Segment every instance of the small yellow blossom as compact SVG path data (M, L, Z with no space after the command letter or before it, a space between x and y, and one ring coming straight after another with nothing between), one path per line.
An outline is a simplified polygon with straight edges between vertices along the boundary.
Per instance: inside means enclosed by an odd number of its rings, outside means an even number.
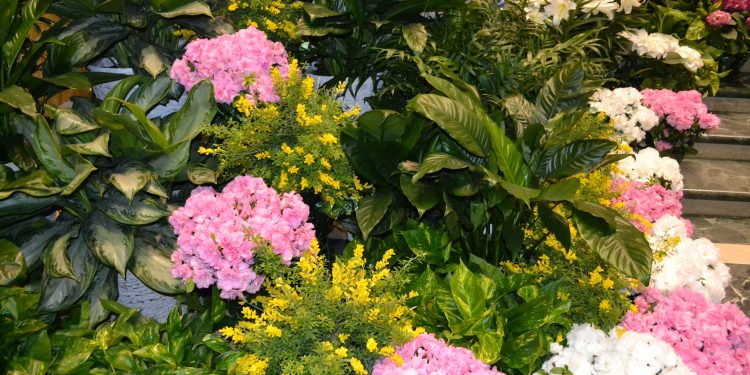
M599 307L599 309L604 312L608 312L611 310L611 306L609 301L608 299L604 299L600 302Z
M378 347L378 345L375 339L371 337L367 340L366 347L369 350L367 351L373 352L377 351Z
M404 359L400 356L397 354L392 354L394 355L390 356L390 360L395 363L397 367L401 367L403 365L404 361Z
M326 133L321 136L317 139L324 145L333 145L338 143L338 140L335 135L334 135L330 133Z
M385 346L380 349L379 354L384 357L388 357L394 354L395 354L395 348L391 346Z
M253 156L258 160L269 159L271 158L271 156L270 152L266 151L264 151L262 152L257 153Z
M307 165L312 165L315 161L315 159L313 155L311 154L306 154L304 157L304 163Z
M285 143L284 142L281 146L281 149L285 154L290 155L293 153L293 149L290 147Z
M333 352L340 358L346 358L348 354L348 349L342 346L338 348Z
M266 327L265 332L269 337L281 337L282 335L282 330L277 327L273 325L270 324Z
M369 373L365 370L364 366L361 361L354 357L350 359L350 364L357 375L366 375Z
M266 18L264 24L265 22L266 29L270 31L271 32L276 32L278 29L278 24L267 18Z
M261 360L254 354L249 354L240 358L237 362L237 372L244 375L265 375L268 367L268 360Z
M410 291L408 294L408 298L411 299L419 296L419 293L416 291Z
M341 343L345 343L350 336L349 334L341 333L337 335L338 338Z
M327 341L325 341L322 343L323 349L327 351L333 351L334 349L334 348L331 342Z
M299 168L295 166L292 166L287 169L290 174L296 174L299 170Z
M314 90L314 80L313 78L308 76L309 77L304 77L306 78L302 80L302 87L301 89L302 95L304 99L308 99L312 94Z
M629 310L632 311L632 312L637 314L639 312L638 308L635 304L631 304L629 307Z
M609 278L607 278L602 282L602 286L605 290L612 289L614 285L614 281Z

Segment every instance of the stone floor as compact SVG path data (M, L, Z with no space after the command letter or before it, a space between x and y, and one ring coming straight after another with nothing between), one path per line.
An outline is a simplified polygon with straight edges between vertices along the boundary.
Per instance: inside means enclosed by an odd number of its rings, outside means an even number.
M717 243L746 244L750 245L750 220L743 218L717 217L688 217L694 227L694 238L706 237ZM748 254L748 260L750 264L750 254Z
M732 275L732 281L730 285L726 290L726 294L725 301L736 303L743 311L746 315L750 316L750 264L729 264Z

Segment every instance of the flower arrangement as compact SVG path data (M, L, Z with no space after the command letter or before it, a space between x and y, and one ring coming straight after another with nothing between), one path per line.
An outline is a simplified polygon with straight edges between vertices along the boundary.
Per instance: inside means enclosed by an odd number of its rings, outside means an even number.
M708 130L717 128L720 124L719 116L709 113L700 93L694 90L684 91L675 91L664 89L655 90L646 89L641 92L643 96L643 104L651 109L662 120L659 127L655 129L656 138L660 138L656 143L657 150L661 151L676 148L684 149L687 145L691 144L693 139Z
M721 1L722 9L732 12L745 12L750 11L750 1L746 0L713 0L713 2L717 2Z
M260 288L265 276L257 273L253 266L258 256L264 252L276 253L284 265L290 265L292 259L300 256L309 246L314 237L314 227L308 222L309 208L298 194L288 193L281 195L264 183L262 179L248 176L239 176L225 186L220 194L210 187L201 187L192 191L184 206L173 212L169 219L177 238L178 249L172 254L172 276L188 281L192 280L198 288L206 288L215 283L221 293L222 298L242 298L245 293L256 293Z
M608 117L615 130L623 134L624 141L629 142L639 142L643 141L648 131L658 125L659 119L657 115L642 103L643 95L637 89L630 87L625 88L619 88L612 90L602 88L596 91L592 96L589 103L592 112L597 112L602 113Z
M732 17L730 13L720 10L716 10L708 15L705 20L707 24L713 27L719 27L723 26L728 25L732 22Z
M671 64L682 64L685 68L694 73L704 66L704 62L700 52L688 46L681 46L678 39L670 35L659 33L649 33L643 29L636 29L636 30L620 32L618 35L632 42L632 50L641 56L647 56L658 60L662 60L666 63Z
M503 374L494 368L478 360L470 350L449 345L441 339L437 339L433 334L423 334L397 348L396 353L404 362L399 362L388 358L381 360L374 367L372 375L392 375L403 374L426 375L432 374L457 375L482 375Z
M638 181L632 181L621 178L616 178L612 180L612 190L616 192L615 197L611 199L611 204L616 207L624 209L631 213L635 214L651 223L655 222L665 215L681 216L682 210L681 201L683 194L680 190L676 192L665 188L659 184L650 184ZM640 222L633 223L643 231L644 229Z
M239 120L233 120L226 124L208 126L206 133L214 137L215 147L207 150L221 150L217 153L221 173L244 173L262 177L276 189L285 192L293 191L317 196L328 215L337 216L339 212L349 212L352 208L351 199L357 199L367 186L359 181L348 162L339 142L339 136L343 127L352 123L359 113L359 106L345 111L336 99L343 93L342 85L331 90L323 89L316 91L312 77L304 77L295 60L291 61L286 78L274 69L272 73L272 80L279 96L279 103L253 103L241 96L234 104L240 115Z
M553 356L543 364L542 369L548 373L558 373L555 369L565 369L576 375L600 375L609 374L646 375L689 375L694 374L670 345L648 333L641 333L619 329L614 329L608 334L588 324L575 324L566 337L566 347L556 342L551 345L550 350Z
M280 99L275 92L270 73L273 67L285 78L288 71L287 53L282 44L268 40L264 32L250 26L233 34L225 34L213 39L196 39L187 44L183 58L175 60L169 76L188 89L204 79L209 79L213 82L215 97L218 102L229 104L240 94L248 101L276 102Z
M405 305L408 295L400 295L393 291L403 287L400 273L392 273L387 264L394 251L388 250L373 268L367 268L363 256L364 246L357 244L350 259L334 262L332 270L326 269L325 260L320 253L316 241L290 272L268 284L268 296L256 297L251 306L260 306L260 312L246 305L242 311L244 318L237 326L223 328L220 332L247 353L238 360L233 372L244 374L368 374L378 360L385 356L395 363L405 362L395 347L424 333L422 329L412 327L412 311Z
M707 300L699 293L685 289L678 289L667 295L653 288L647 288L635 301L637 312L629 311L624 318L623 327L638 332L649 333L670 344L689 368L699 375L710 374L746 374L750 369L750 318L746 317L736 305L728 303L722 304L714 304Z
M680 192L683 188L683 177L680 171L679 163L674 159L667 157L661 157L656 149L652 148L644 148L630 158L623 159L617 163L617 168L616 175L622 178L647 184L659 184L669 189L673 192Z

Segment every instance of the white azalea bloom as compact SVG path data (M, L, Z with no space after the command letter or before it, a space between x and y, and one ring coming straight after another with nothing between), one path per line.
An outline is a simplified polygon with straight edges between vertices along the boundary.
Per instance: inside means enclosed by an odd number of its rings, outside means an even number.
M656 149L652 148L645 148L634 154L634 158L627 158L620 161L617 164L619 172L618 175L627 179L647 183L662 183L665 187L670 189L675 192L682 191L684 185L683 176L680 171L679 163L674 159L667 157L661 157Z

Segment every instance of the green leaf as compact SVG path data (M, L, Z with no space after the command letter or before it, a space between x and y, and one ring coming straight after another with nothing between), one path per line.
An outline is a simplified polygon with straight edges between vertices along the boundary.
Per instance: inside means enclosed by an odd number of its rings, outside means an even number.
M114 100L108 100L111 98L119 99L123 100L136 84L140 83L147 78L137 75L123 79L110 90L102 101L100 108L104 111L112 113L117 113L119 110L121 102ZM142 107L142 105L134 100L130 101Z
M161 55L154 46L149 46L141 50L140 63L140 67L147 71L153 78L155 78L166 69L166 65Z
M493 123L487 125L488 132L490 135L491 142L496 161L499 168L503 173L504 178L508 181L514 184L526 187L530 185L530 171L524 160L523 155L512 141L508 138L503 129Z
M183 16L191 16L204 15L213 18L210 7L205 3L201 1L192 1L184 4L172 9L161 9L158 11L156 13L165 18L173 18Z
M168 237L160 233L142 230L140 230L135 237L135 249L129 269L138 279L150 288L160 293L167 294L177 294L185 292L185 284L180 280L174 278L171 274L171 269L173 264L170 258L172 253L177 249L176 240L172 237Z
M597 218L601 219L599 224L603 221L603 225L607 227L611 230L615 230L617 226L615 218L618 216L620 216L618 212L614 210L596 203L588 201L577 201L579 200L573 202L574 207L578 210L585 212L592 215Z
M560 182L550 185L542 189L539 199L543 200L556 202L561 201L571 201L575 200L576 194L580 186L580 181L576 178L570 178Z
M80 185L84 183L92 172L96 170L93 164L87 160L79 157L78 161L74 168L75 175L73 179L64 187L60 193L63 196L72 194L77 190Z
M12 20L16 15L19 0L10 0L5 2L3 8L0 8L0 19L7 20ZM0 47L4 44L10 32L14 22L5 22L0 25ZM14 27L14 32L16 31Z
M205 166L199 165L189 165L187 169L187 175L190 182L196 185L211 184L217 184L217 179L216 172L212 169Z
M30 0L24 2L21 6L20 17L9 26L7 26L8 33L1 48L2 52L2 56L6 66L13 67L25 42L30 32L40 17L44 15L52 1L50 0ZM7 22L8 18L2 19ZM5 2L3 8L6 8ZM7 28L4 24L2 27ZM8 5L7 8L12 8Z
M148 80L142 83L128 96L127 101L148 112L168 95L173 82L169 77L163 75L153 79Z
M408 46L414 53L419 54L423 51L427 41L427 33L426 29L424 25L420 23L410 23L402 27L403 36Z
M358 207L356 211L356 218L364 239L366 239L379 222L382 220L391 204L393 196L391 192L386 190L377 190L375 193L367 197L362 198L358 203Z
M96 137L93 141L85 143L71 144L66 144L64 147L72 151L83 155L98 156L102 156L113 157L109 152L109 146L108 148L110 133L104 132Z
M31 140L35 153L42 164L50 175L67 184L71 182L77 175L73 167L63 158L59 138L52 132L45 119L38 115L33 139Z
M415 229L400 231L399 234L404 240L411 251L421 260L428 264L443 265L448 261L451 250L450 239L448 233L441 229L434 229L424 224L421 224Z
M532 103L527 100L523 95L517 94L503 99L503 105L513 120L519 125L522 130L533 124L544 122L543 116Z
M210 80L204 80L199 83L190 90L188 97L185 103L176 114L171 117L169 122L166 126L165 134L166 138L170 145L178 145L184 142L193 140L203 129L206 125L210 124L217 111L216 103L213 94L213 86Z
M59 221L54 223L48 223L40 228L34 228L22 233L16 237L16 242L21 250L27 266L28 270L34 270L40 265L44 250L47 246L48 242L59 236L69 230L70 226L68 221ZM26 196L18 193L17 195L0 203L14 200L18 197ZM16 206L20 210L25 209L22 207L33 207L31 206ZM3 208L0 204L0 213ZM39 199L42 201L45 199Z
M153 168L154 171L161 180L170 180L174 178L184 170L188 163L189 158L190 142L184 142L170 151L169 151L147 161L148 165Z
M45 277L43 281L42 294L38 308L40 313L45 313L61 311L65 310L73 306L84 294L91 284L96 272L98 264L86 246L81 237L72 240L68 248L68 253L75 277L80 282L67 278L63 278Z
M87 91L91 91L92 87L92 84L84 73L70 72L59 75L52 77L46 77L41 79L44 81L50 83L54 85L73 89Z
M44 197L59 193L59 192L63 190L55 186L55 182L47 172L40 169L24 175L21 175L17 178L8 182L1 187L0 188L0 199L4 199L17 192L21 192L28 195L36 197ZM11 170L11 175L14 174Z
M564 145L555 145L545 150L535 173L538 176L545 178L553 178L560 179L571 176L575 174L586 172L601 162L606 155L616 147L615 143L607 140L593 139L575 141Z
M550 78L542 88L537 96L536 105L538 111L541 112L546 119L551 119L555 114L579 108L584 98L583 85L585 75L581 61L575 61L565 65L561 69L554 77Z
M0 238L0 286L7 286L13 283L17 280L25 278L26 272L26 263L20 249L9 241Z
M645 280L650 278L652 262L652 251L643 234L629 222L618 214L615 218L616 228L615 233L609 233L598 221L596 217L583 211L574 210L573 218L582 239L606 261L618 270L628 276Z
M423 159L416 174L412 177L412 181L415 182L419 181L423 176L445 169L457 170L472 166L471 163L457 158L449 154L436 152L428 155Z
M407 106L412 110L432 120L457 142L469 152L480 157L485 157L492 151L490 138L485 125L479 115L471 109L453 99L433 94L421 94L412 99Z
M504 338L503 333L493 332L486 332L477 334L478 342L473 345L471 349L479 360L485 363L497 363L501 358L501 354Z
M62 38L64 45L51 44L48 48L48 56L44 64L45 76L54 76L74 71L82 67L111 47L115 43L129 36L129 31L123 24L98 17L90 17L79 23L69 26L70 30L76 30Z
M540 195L541 191L540 190L526 187L515 184L509 181L501 180L500 183L503 189L513 196L521 200L528 206L530 205L530 200L536 198Z
M571 234L568 222L564 217L556 213L544 203L540 203L537 207L539 217L542 223L549 231L566 249L570 249L571 245Z
M47 110L51 112L55 119L55 128L58 134L63 135L71 135L78 134L101 128L87 115L71 109L50 107L48 105Z
M60 359L57 363L57 367L54 372L60 374L67 374L72 372L84 364L98 347L98 343L96 341L81 337L71 337L66 339L63 348L63 352L60 356Z
M216 335L212 334L206 334L201 341L201 342L212 350L218 353L223 353L231 350L231 347L227 341L220 337Z
M105 351L105 357L109 365L118 370L121 370L129 372L137 372L138 369L137 360L134 356L131 349L124 345L117 345L110 348Z
M135 195L143 189L151 180L154 172L145 164L135 161L124 161L117 166L107 177L107 181L123 194L128 200L132 202Z
M107 319L111 314L110 310L104 307L102 300L116 300L118 297L118 289L117 272L109 267L100 267L95 276L91 286L86 293L84 297L89 301L89 328L91 329L99 323Z
M400 186L403 193L406 196L410 203L416 207L420 216L424 214L428 210L436 206L442 199L442 193L438 187L430 184L425 184L418 181L414 182L409 176L402 174L400 177Z
M344 14L330 9L324 6L310 3L304 2L303 7L304 12L309 16L311 22L314 22L319 19L328 18L339 16Z
M120 118L123 126L134 135L140 139L153 145L159 150L167 149L168 143L166 137L161 131L147 116L143 109L132 103L122 101L122 105L126 107L138 121L139 127L134 123L130 121L122 121L123 119L120 115ZM112 99L116 101L120 99Z
M112 194L104 202L100 204L105 214L114 220L121 223L129 225L144 225L153 223L169 216L170 212L160 206L152 199L144 197L140 195L136 196L132 202L128 202L125 197L119 194Z
M48 276L58 278L69 278L73 280L78 281L75 274L67 252L71 238L78 236L78 228L74 228L61 236L49 242L47 247L44 251L43 258L43 262L45 271Z
M94 212L88 216L83 226L82 231L83 238L86 244L91 251L102 264L114 268L124 277L126 272L127 266L134 251L134 229L130 226L121 224L112 220L100 212Z
M4 103L19 110L23 113L33 118L36 116L36 102L29 92L20 86L12 85L0 91L0 102Z
M451 278L449 284L453 299L459 312L464 319L479 317L486 311L486 298L483 292L479 278L475 275L461 262Z
M695 19L689 26L685 36L686 40L699 40L703 38L708 35L705 23L700 19Z

